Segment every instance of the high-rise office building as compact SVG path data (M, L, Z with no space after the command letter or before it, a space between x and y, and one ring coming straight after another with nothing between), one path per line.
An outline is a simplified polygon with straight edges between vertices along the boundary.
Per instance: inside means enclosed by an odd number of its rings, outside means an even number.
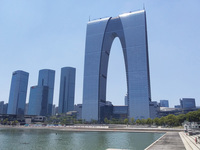
M193 98L183 98L181 99L180 100L180 104L181 108L185 109L188 108L196 108L195 99Z
M9 103L5 103L3 106L3 114L7 114L8 104Z
M10 91L9 100L7 114L13 114L20 115L24 115L25 104L26 100L27 88L28 83L29 73L22 71L15 71L14 73L13 71L12 78Z
M0 101L0 114L3 114L3 111L4 101Z
M48 110L47 112L48 108L48 86L32 86L30 90L29 104L28 115L36 115L47 116Z
M74 109L74 102L75 86L75 79L76 69L71 67L63 67L62 69L61 67L61 72L60 85L59 102L58 113L65 113L69 111L73 111Z
M39 71L38 86L47 86L48 88L48 95L47 108L44 109L47 109L47 115L52 115L53 98L54 90L55 73L55 72L56 71L48 69L44 69Z
M38 85L36 86L32 86L30 90L29 105L28 114L31 115L35 115L48 116L52 115L53 103L54 82L55 78L55 71L53 70L48 69L44 69L39 71Z
M119 38L121 43L125 61L125 65L127 82L128 108L128 112L129 118L141 119L150 117L149 107L149 103L151 100L150 84L148 52L147 32L146 19L146 14L145 10L141 10L120 15L114 18L110 17L97 20L91 21L87 24L86 43L85 54L84 75L83 92L83 108L82 117L87 121L91 121L92 119L100 121L101 115L100 107L105 105L106 101L106 91L107 75L108 63L110 52L111 47L113 40L117 37Z
M169 107L169 103L168 100L160 100L160 107Z

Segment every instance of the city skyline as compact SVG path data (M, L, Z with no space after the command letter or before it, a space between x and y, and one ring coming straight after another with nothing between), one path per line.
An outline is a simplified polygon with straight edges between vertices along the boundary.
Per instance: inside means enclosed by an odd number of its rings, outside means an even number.
M8 102L11 76L12 72L16 70L23 70L30 73L27 96L29 95L29 88L37 82L37 74L38 70L45 68L56 70L56 74L54 94L54 104L58 105L59 93L60 68L63 66L71 66L77 69L76 89L75 90L75 103L82 103L83 74L86 24L90 18L92 20L96 18L100 18L106 16L115 16L127 12L142 9L144 2L147 16L147 25L149 49L150 73L152 101L158 101L162 99L168 99L170 107L179 104L179 98L195 98L197 107L200 105L199 83L200 84L198 67L200 63L198 56L200 47L199 40L200 33L199 29L200 23L198 19L200 16L200 9L198 11L199 1L187 2L188 1L174 2L164 2L156 1L152 2L144 1L140 2L134 1L119 1L115 6L107 4L105 1L95 3L91 1L85 2L80 2L80 6L76 6L75 2L63 1L56 3L52 1L46 1L42 2L36 1L25 2L5 1L0 1L0 16L2 19L2 27L0 30L1 49L0 66L4 72L1 72L2 76L0 82L2 86L0 89L0 101ZM123 104L126 93L126 84L125 73L121 48L119 40L115 40L111 49L116 49L111 55L109 64L108 81L107 100L111 101L115 104ZM115 66L119 64L123 64L116 70L121 73L117 76ZM120 78L119 84L115 84L116 78ZM115 3L115 1L111 1L108 3ZM90 5L91 9L87 9ZM75 6L75 10L71 9ZM27 97L26 102L28 102L28 96ZM101 7L105 10L102 11ZM8 4L13 3L13 5Z

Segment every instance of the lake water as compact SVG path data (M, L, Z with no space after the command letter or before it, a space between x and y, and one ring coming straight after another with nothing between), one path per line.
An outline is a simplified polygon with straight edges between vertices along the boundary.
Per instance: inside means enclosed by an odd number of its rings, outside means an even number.
M162 133L143 133L121 132L78 132L60 131L44 129L20 129L4 128L0 128L0 150L105 150L110 148L115 149L143 150L145 148L156 140L164 134Z

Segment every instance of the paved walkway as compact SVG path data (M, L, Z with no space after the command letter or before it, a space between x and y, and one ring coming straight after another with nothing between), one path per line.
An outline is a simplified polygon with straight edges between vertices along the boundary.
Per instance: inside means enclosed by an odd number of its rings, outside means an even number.
M167 133L161 138L153 144L149 146L146 150L186 150L186 149L178 132L169 132Z

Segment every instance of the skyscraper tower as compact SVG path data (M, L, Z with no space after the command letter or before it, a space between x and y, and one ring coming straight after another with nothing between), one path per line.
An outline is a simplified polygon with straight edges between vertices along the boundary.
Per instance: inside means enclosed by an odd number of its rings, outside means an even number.
M32 86L30 90L29 105L28 114L31 115L37 115L48 116L52 115L53 97L54 88L55 72L54 70L47 69L43 69L39 71L38 84L37 86Z
M59 113L65 113L69 111L73 111L74 109L74 102L75 86L75 79L76 69L71 67L63 67L62 69L61 67L61 72L60 85L59 102L58 114Z
M84 75L83 92L83 106L82 119L85 119L87 121L96 120L101 121L101 107L105 106L106 100L106 94L107 74L109 57L112 44L115 38L118 37L120 40L124 57L126 73L128 106L128 112L129 118L141 119L145 119L150 117L149 103L151 100L150 84L149 67L148 48L147 33L146 18L146 14L145 10L138 11L122 14L117 17L109 17L97 20L91 21L87 24L86 42L85 51Z
M34 115L47 116L48 114L47 115L48 105L48 90L49 90L48 86L32 86L30 89L29 106L28 111L28 115Z
M47 96L48 98L46 102L47 103L44 103L43 109L46 109L46 115L51 115L52 113L53 99L54 87L55 75L55 71L53 70L47 69L43 69L39 71L38 86L41 87L41 86L44 87L44 86L48 87L48 92L44 92L49 95Z
M20 71L17 71L13 72L12 77L10 92L9 99L7 114L13 114L20 115L24 115L25 104L26 100L27 88L28 83L29 73L22 71L18 70Z

